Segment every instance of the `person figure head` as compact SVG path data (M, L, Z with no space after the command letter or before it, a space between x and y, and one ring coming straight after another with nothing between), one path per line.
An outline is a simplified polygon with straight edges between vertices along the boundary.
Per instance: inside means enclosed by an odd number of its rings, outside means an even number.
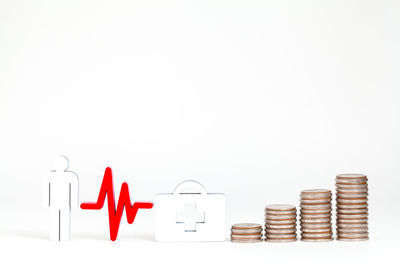
M69 166L69 162L68 158L62 155L58 155L53 161L53 170L57 172L63 172L67 171L67 170Z

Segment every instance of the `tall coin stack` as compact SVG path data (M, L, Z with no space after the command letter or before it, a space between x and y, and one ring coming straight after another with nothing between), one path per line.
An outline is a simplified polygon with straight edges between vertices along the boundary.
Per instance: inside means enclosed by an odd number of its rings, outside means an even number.
M300 205L301 209L300 213L301 239L303 241L319 242L324 241L331 241L333 235L332 230L331 219L332 215L331 210L331 205L332 195L330 190L324 189L313 189L311 190L305 190L301 191L300 198Z
M368 180L366 175L360 174L341 174L336 176L337 218L337 239L345 241L353 241L368 240L369 236L368 231Z
M250 243L258 242L262 241L262 227L260 224L250 223L240 223L236 224L233 224L231 230L231 242Z
M277 205L270 205L266 206L265 211L265 231L266 241L273 242L289 242L297 240L296 227L297 219L296 206L279 204Z

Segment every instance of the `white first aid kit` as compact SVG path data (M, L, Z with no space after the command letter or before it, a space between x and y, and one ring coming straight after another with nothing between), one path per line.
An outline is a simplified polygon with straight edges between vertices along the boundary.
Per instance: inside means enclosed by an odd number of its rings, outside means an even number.
M154 205L156 217L156 222L155 237L156 241L225 241L225 219L226 215L225 206L225 198L224 194L218 193L207 193L204 187L199 183L193 180L189 180L183 182L176 187L173 193L161 194L157 194L155 198Z

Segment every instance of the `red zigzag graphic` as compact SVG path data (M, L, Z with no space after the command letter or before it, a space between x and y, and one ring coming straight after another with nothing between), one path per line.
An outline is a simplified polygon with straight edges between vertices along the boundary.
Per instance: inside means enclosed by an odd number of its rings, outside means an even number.
M136 202L132 205L130 200L129 189L128 185L125 181L122 185L119 198L116 210L115 205L115 199L113 186L113 182L112 171L110 167L107 167L104 175L98 198L96 203L83 203L79 206L84 209L100 210L104 205L105 199L107 194L110 234L110 240L115 241L117 237L121 219L123 212L125 206L126 211L127 221L130 225L133 223L137 213L138 209L150 209L154 206L152 202Z

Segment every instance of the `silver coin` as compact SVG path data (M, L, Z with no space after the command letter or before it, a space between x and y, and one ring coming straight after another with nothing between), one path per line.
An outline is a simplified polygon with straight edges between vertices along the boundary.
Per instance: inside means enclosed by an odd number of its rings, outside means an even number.
M302 190L301 192L301 195L307 195L324 194L330 194L331 192L331 190L327 189L310 189L306 190Z
M300 194L300 199L311 199L309 200L316 199L328 199L332 197L332 193L323 193L321 194Z
M241 230L231 229L231 233L234 234L260 234L262 233L262 229L253 229Z
M295 224L297 220L270 220L266 219L265 222L268 225L284 225Z
M268 220L296 220L297 216L295 215L267 215L266 218Z
M332 201L331 199L325 199L319 200L321 199L309 200L301 199L300 202L300 204L307 205L330 205Z
M252 223L237 223L232 225L232 229L238 230L255 229L262 229L262 226L260 224Z
M329 218L312 219L301 219L300 222L303 223L327 223L331 221L331 220L330 216Z
M278 229L280 230L272 229L266 229L266 231L264 231L268 234L295 234L297 231L297 229L293 228L289 229Z
M307 214L311 215L318 214L331 214L331 208L330 210L326 210L310 209L301 209L300 214Z
M367 175L363 174L356 174L352 173L348 173L346 174L340 174L336 175L336 178L351 179L356 179L367 178Z
M362 224L337 224L337 227L343 229L348 229L346 228L351 229L355 228L358 229L368 229L368 223L364 223Z
M239 243L255 243L260 242L263 240L261 239L247 239L249 240L241 239L231 239L232 242Z
M359 198L366 198L368 197L368 193L362 193L352 194L348 194L336 193L337 197L346 199Z
M298 236L294 233L292 234L267 234L265 235L267 239L284 239L295 238Z
M336 200L338 204L367 204L368 202L368 200L366 199L362 199L358 200L358 199L351 200L347 199L343 199L337 198L337 200Z
M368 237L360 238L349 238L337 237L336 239L339 241L347 241L351 242L360 241L366 241L370 239Z
M333 234L331 233L303 233L300 235L304 238L327 238L332 237Z
M366 178L355 178L351 179L347 178L336 178L335 181L339 183L354 183L358 184L363 183L365 183L369 180Z
M338 214L364 214L368 213L368 208L363 208L361 209L339 209L337 210Z
M368 223L368 218L363 218L365 219L338 219L336 220L337 224L357 224Z
M349 188L343 188L345 189L338 188L336 191L336 193L342 193L346 194L344 193L353 194L364 193L368 193L368 188L353 188L355 189Z
M266 229L276 230L281 229L291 229L296 228L297 224L280 225L269 225L267 224L265 225Z
M239 235L231 234L231 238L236 239L258 239L262 237L262 235L261 234L255 235Z
M314 224L307 224L303 223L302 225L301 223L301 228L302 230L307 229L317 229L324 228L324 229L332 226L332 224L330 223Z
M319 228L315 229L302 229L301 232L304 233L332 233L332 228L328 228L322 229Z
M330 218L333 216L330 214L301 214L300 219L321 219Z
M360 209L367 208L368 206L368 204L356 204L348 205L342 204L338 204L336 205L337 209L343 210L348 209Z
M355 189L368 189L368 184L350 184L352 185L346 184L342 184L336 183L335 185L337 189L338 190Z
M366 233L337 233L337 236L340 238L365 238L369 237L368 232Z
M291 211L296 210L296 207L292 205L280 204L276 204L272 205L267 205L265 208L265 210L270 211Z
M296 215L297 213L297 211L296 210L284 211L280 211L266 210L265 213L265 215Z
M352 228L348 229L344 228L337 228L337 233L340 234L344 234L349 233L349 234L353 233L368 234L368 229L360 229Z
M270 242L281 243L292 242L297 241L297 236L296 238L282 239L267 239L264 241Z
M314 205L300 204L301 209L304 210L329 210L330 212L331 208L331 204L319 205Z
M333 238L301 238L301 241L308 242L328 242L333 240Z
M358 214L354 215L342 214L337 214L337 216L336 217L340 219L366 219L368 218L368 214Z

